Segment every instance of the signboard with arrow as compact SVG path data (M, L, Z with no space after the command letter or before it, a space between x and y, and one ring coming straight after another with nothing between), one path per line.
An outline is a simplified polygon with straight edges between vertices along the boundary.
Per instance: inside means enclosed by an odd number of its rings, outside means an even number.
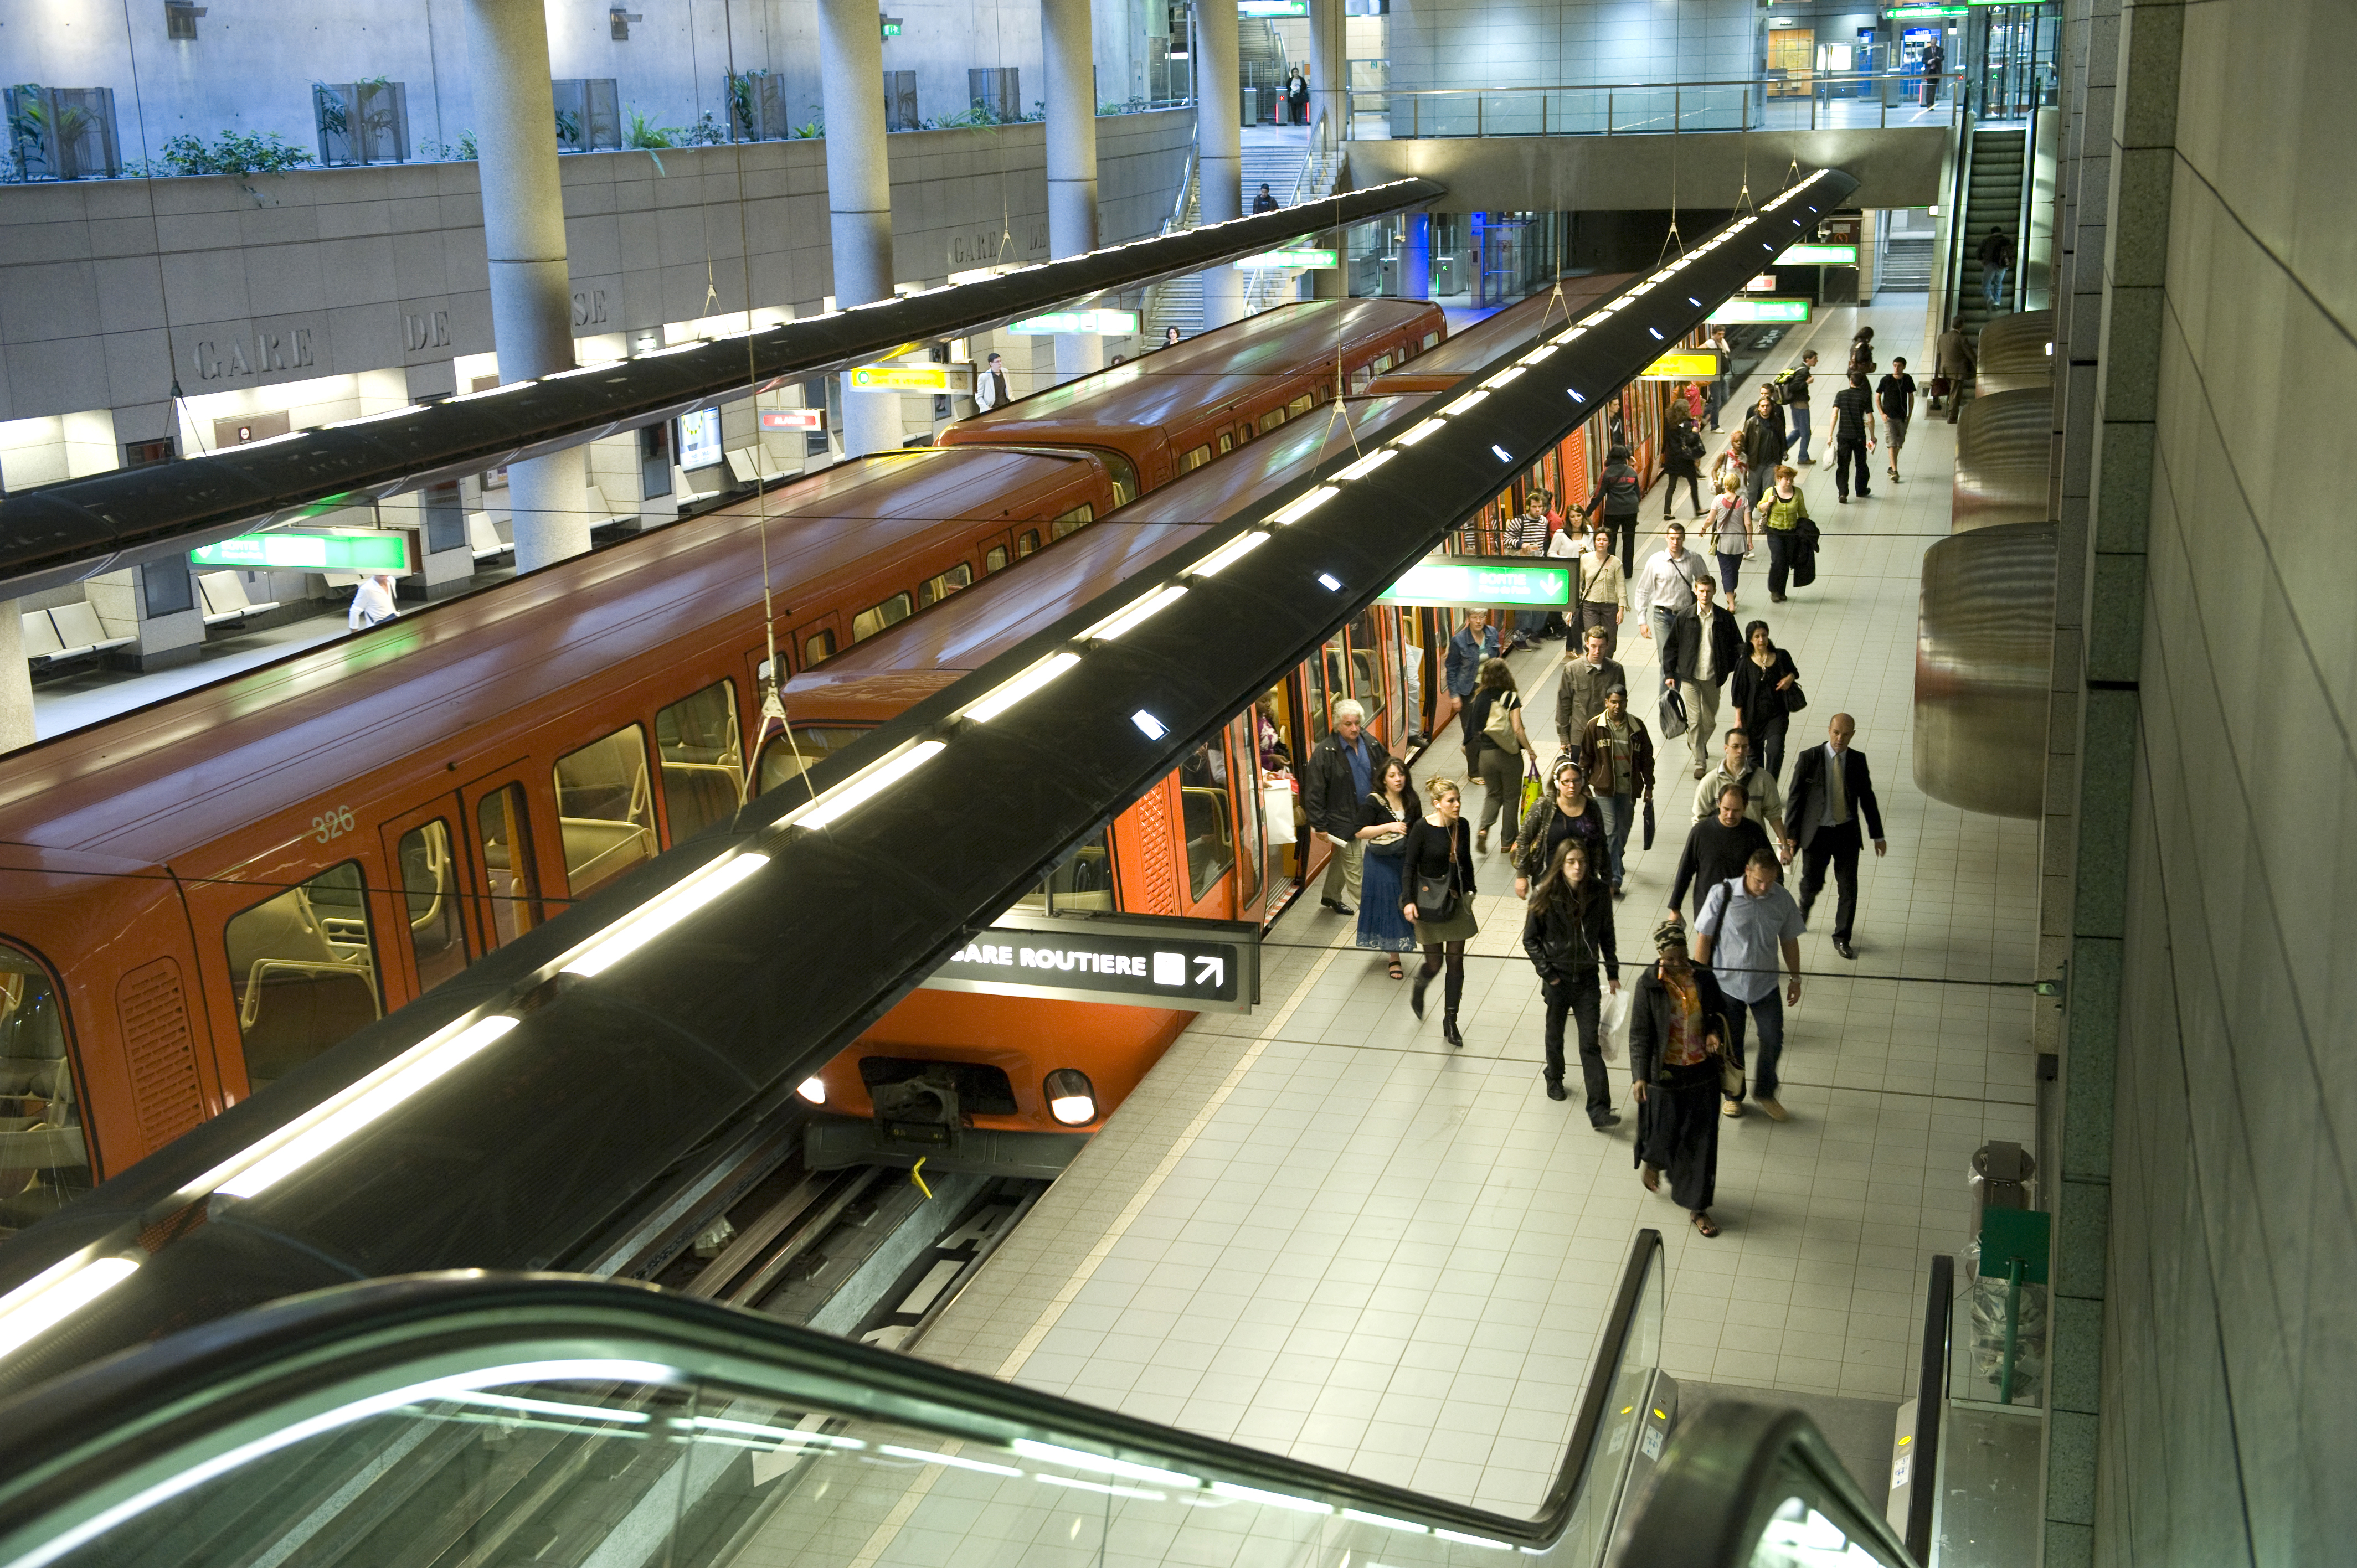
M1258 927L1254 923L1146 916L1053 916L1009 910L989 928L977 932L922 983L922 988L1200 1011L1249 1012L1259 998Z

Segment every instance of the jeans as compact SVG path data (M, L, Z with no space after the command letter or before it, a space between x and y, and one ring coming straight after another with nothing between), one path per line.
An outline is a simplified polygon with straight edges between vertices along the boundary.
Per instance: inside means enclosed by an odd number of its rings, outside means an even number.
M1783 1044L1784 1026L1781 993L1772 987L1762 999L1746 1004L1729 995L1726 1017L1728 1047L1738 1067L1747 1067L1749 1093L1755 1098L1772 1101L1778 1098L1779 1082L1777 1069ZM1756 1062L1747 1066L1745 1049L1747 1010L1759 1033Z
M1480 740L1475 771L1485 788L1480 831L1486 835L1503 815L1503 843L1513 843L1519 835L1519 800L1523 778L1522 756L1519 751L1506 751L1484 738Z
M1545 1080L1560 1084L1565 1078L1565 1026L1567 1014L1576 1020L1577 1050L1585 1083L1587 1112L1593 1123L1612 1112L1611 1092L1599 1047L1598 1020L1601 988L1597 972L1592 968L1568 980L1549 976L1545 981Z
M1739 553L1728 553L1721 552L1716 553L1721 589L1731 602L1737 592L1739 571L1744 557Z
M1790 555L1792 530L1765 530L1770 554L1769 585L1772 598L1781 598L1784 594L1790 571Z
M1514 635L1528 639L1536 639L1543 635L1549 614L1544 610L1526 609L1513 612L1512 630Z
M1788 407L1788 421L1790 432L1785 446L1786 461L1810 462L1807 450L1811 428L1810 406L1806 403L1795 403ZM1792 456L1797 451L1797 459Z
M1656 605L1648 607L1646 611L1647 622L1652 637L1657 661L1666 663L1666 643L1678 609Z
M1764 460L1749 464L1744 471L1743 487L1748 509L1754 514L1755 525L1761 497L1773 481L1774 463Z
M1998 310L2005 293L2006 282L2009 269L2002 264L1985 268L1983 285L1984 292L1989 310L1994 314Z
M1323 882L1321 896L1324 900L1347 903L1354 908L1360 900L1365 841L1352 838L1343 844L1329 843L1329 857Z
M1833 870L1838 891L1834 939L1846 943L1852 936L1857 900L1857 870L1861 849L1861 837L1858 821L1854 816L1848 823L1820 825L1802 851L1803 872L1799 903L1804 920L1825 882L1828 866Z
M1635 817L1635 798L1631 796L1597 794L1593 799L1604 821L1609 864L1609 882L1616 890L1622 886L1625 874L1625 849Z
M1857 494L1863 499L1869 496L1870 469L1867 451L1864 439L1843 438L1835 443L1835 468L1837 494L1846 498L1851 490L1850 476L1854 466Z

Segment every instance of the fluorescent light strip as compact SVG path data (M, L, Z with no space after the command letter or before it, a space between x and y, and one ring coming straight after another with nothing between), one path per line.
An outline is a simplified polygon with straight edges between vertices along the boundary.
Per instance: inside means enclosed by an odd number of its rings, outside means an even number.
M608 1421L630 1424L645 1424L653 1419L648 1413L533 1399L475 1391L465 1391L444 1395L445 1399L456 1402L582 1420Z
M1169 606L1189 590L1182 585L1169 585L1153 593L1142 596L1082 634L1085 640L1108 640L1117 639Z
M46 1270L0 1300L0 1358L4 1358L89 1304L135 1273L139 1264L128 1257L91 1257L78 1253Z
M468 1060L517 1026L518 1020L502 1014L482 1018L446 1038L434 1040L400 1058L393 1072L379 1080L375 1075L354 1087L366 1092L338 1097L328 1114L298 1123L299 1131L212 1189L220 1197L252 1198L329 1151Z
M1403 447L1412 446L1442 429L1447 422L1443 418L1437 416L1427 419L1394 438L1394 446Z
M767 854L748 852L715 861L651 900L581 947L561 962L562 971L586 977L597 975L727 892L768 864Z
M1338 1510L1330 1504L1227 1482L1213 1481L1211 1490L1219 1495L1297 1511L1330 1515Z
M1061 1464L1069 1466L1183 1487L1199 1487L1203 1484L1198 1477L1171 1470L1025 1439L1017 1438L1009 1444L1017 1453L1028 1458Z
M1298 521L1339 493L1337 487L1324 484L1310 490L1271 515L1267 521L1275 526L1286 526Z
M812 829L824 828L903 779L945 747L941 741L926 741L916 744L821 796L818 800L790 814L782 821Z
M1398 455L1397 448L1387 446L1372 450L1334 476L1336 481L1350 481L1362 478Z
M1525 354L1519 362L1525 366L1539 363L1558 351L1560 345L1559 341L1550 341L1542 344Z
M785 1429L769 1425L714 1417L694 1417L691 1423L696 1427L788 1442L854 1450L864 1449L866 1445L864 1440L798 1429Z
M1343 1517L1355 1521L1369 1523L1391 1530L1421 1534L1431 1534L1431 1527L1418 1522L1399 1520L1354 1509L1345 1508L1341 1511Z
M1167 1501L1167 1493L1115 1486L1078 1478L1035 1473L1032 1478L1041 1483L1058 1487L1085 1490L1096 1494L1143 1500Z
M963 709L957 715L975 722L985 722L995 718L1079 662L1079 655L1070 651L1059 651L1040 660Z
M917 1449L892 1444L880 1444L877 1451L889 1455L966 1470L1011 1477L1018 1477L1025 1473L1017 1467L982 1462L946 1453Z
M1499 1551L1512 1551L1510 1543L1458 1531L1436 1528L1433 1533L1436 1538L1454 1542Z
M1207 577L1214 575L1267 541L1271 537L1268 533L1255 530L1238 536L1194 567L1189 575L1194 577Z
M448 403L462 403L498 397L537 384L537 379L529 378L511 383L504 383L491 388L456 396L444 401Z
M1458 399L1439 411L1443 416L1456 416L1465 413L1488 397L1489 393L1486 388L1478 389Z
M1525 373L1525 367L1518 363L1512 365L1480 383L1481 388L1491 390L1501 388Z
M332 429L347 429L421 413L428 405L413 403L390 410L329 424L324 428Z

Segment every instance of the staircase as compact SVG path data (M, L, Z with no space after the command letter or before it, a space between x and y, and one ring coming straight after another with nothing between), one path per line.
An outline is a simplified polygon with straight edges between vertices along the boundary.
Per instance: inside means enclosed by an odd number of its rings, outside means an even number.
M1934 256L1934 240L1930 236L1889 239L1875 282L1876 293L1895 292L1929 292Z
M1261 184L1266 183L1281 205L1288 207L1316 201L1332 194L1344 168L1345 149L1330 137L1314 137L1308 128L1246 127L1242 134L1243 204L1247 213ZM1146 292L1143 328L1147 344L1158 347L1168 327L1177 326L1184 336L1191 337L1204 328L1201 279L1191 274L1151 285ZM1247 276L1244 307L1248 315L1293 297L1299 271L1255 270ZM1186 188L1164 233L1194 228L1200 220L1200 182L1191 165Z
M1953 314L1963 317L1967 331L1975 338L1991 315L1982 288L1983 268L1976 252L1993 225L2002 227L2016 242L2018 269L2022 237L2018 231L2027 133L2022 130L1973 131L1955 307Z

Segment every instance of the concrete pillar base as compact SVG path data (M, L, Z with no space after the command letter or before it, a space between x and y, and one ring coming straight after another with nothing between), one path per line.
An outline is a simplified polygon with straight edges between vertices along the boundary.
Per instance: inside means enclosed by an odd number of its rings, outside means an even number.
M586 473L584 450L576 447L513 464L509 470L511 521L517 572L522 574L589 551L591 523L585 503Z
M0 603L0 754L31 744L36 737L30 672L23 649L21 610L16 601Z
M842 380L842 436L845 456L852 457L900 449L907 437L900 405L901 392L852 390L847 373Z

